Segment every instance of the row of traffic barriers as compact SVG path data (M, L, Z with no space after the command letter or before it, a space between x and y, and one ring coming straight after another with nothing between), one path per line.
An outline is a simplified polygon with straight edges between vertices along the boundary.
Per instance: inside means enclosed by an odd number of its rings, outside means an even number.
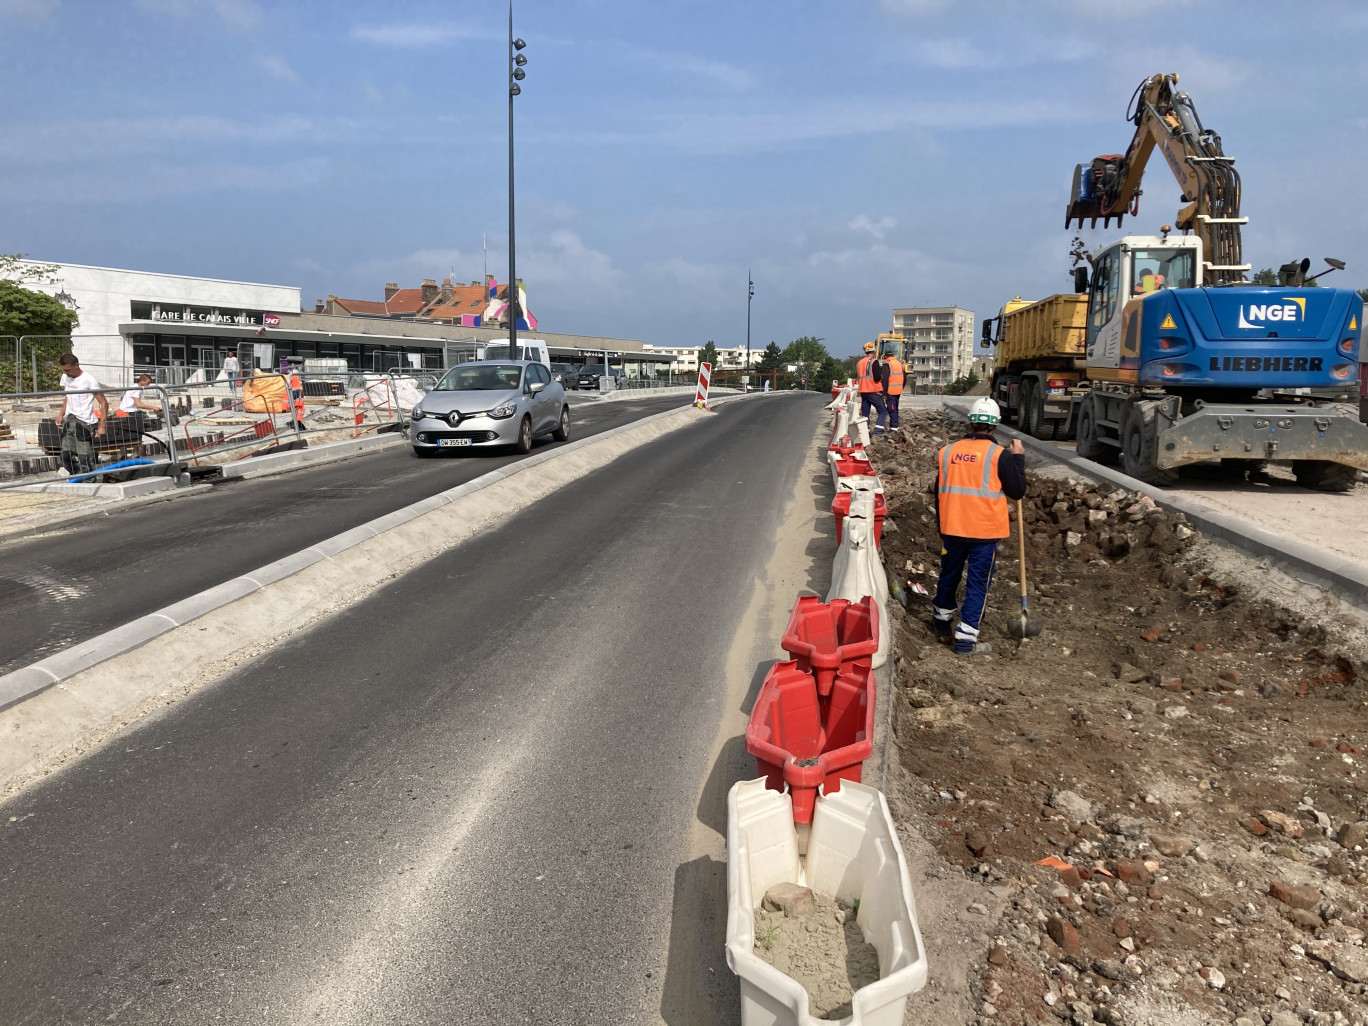
M728 890L727 959L740 981L743 1026L809 1026L845 1014L839 1021L854 1026L899 1026L909 996L926 985L928 970L907 865L883 793L861 782L863 763L872 755L877 703L876 669L886 663L891 645L887 578L878 555L886 509L882 485L864 450L869 438L852 389L836 389L831 406L834 427L826 450L835 489L832 510L839 542L826 601L816 596L799 596L780 644L789 659L775 663L764 679L746 730L746 751L756 759L759 778L735 783L728 796ZM813 916L796 934L820 934L829 900L834 900L851 942L850 923L878 956L867 958L865 975L850 967L861 963L851 950L810 978L845 973L852 991L848 1008L815 1007L805 982L780 968L806 965L835 949L818 944L790 962L769 954L787 919Z

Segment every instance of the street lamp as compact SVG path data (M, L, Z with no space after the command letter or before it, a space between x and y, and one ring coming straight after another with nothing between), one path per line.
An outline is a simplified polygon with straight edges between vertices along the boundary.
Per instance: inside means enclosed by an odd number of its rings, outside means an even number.
M745 373L743 377L743 382L745 386L745 391L749 391L749 383L751 364L751 305L754 294L754 283L748 269L748 293L747 316L747 349Z
M513 6L510 0L509 11L509 90L508 135L509 156L508 163L509 178L508 189L509 217L509 270L508 287L509 309L509 359L518 359L517 338L517 323L519 310L516 270L514 148L514 97L521 93L519 82L525 78L524 67L528 60L520 51L526 47L525 40L513 37Z

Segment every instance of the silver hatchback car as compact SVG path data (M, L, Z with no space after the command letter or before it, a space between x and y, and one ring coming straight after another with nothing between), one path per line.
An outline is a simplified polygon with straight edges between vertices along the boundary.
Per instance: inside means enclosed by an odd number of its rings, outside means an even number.
M415 455L423 457L448 449L513 445L523 454L530 450L534 436L550 433L558 442L569 439L569 409L563 388L544 364L528 361L485 361L462 364L449 370L411 412L410 439Z

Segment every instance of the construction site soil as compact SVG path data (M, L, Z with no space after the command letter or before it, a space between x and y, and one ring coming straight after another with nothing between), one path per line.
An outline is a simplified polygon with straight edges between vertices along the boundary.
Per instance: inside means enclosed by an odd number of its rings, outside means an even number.
M882 545L885 566L909 592L906 613L894 602L895 638L890 798L905 827L931 842L941 863L926 875L977 881L960 921L961 936L978 938L968 963L966 1021L986 1023L1237 1024L1368 1023L1368 792L1364 791L1368 721L1363 621L1345 614L1297 612L1233 582L1180 514L1160 510L1147 496L1032 469L1024 507L1031 614L1045 623L1042 635L1019 643L1007 635L1008 622L1018 617L1016 537L1003 545L982 634L995 654L964 659L933 639L929 594L935 590L940 550L932 492L936 449L963 434L963 422L928 410L907 415L900 435L877 439L870 452L884 483L890 513Z

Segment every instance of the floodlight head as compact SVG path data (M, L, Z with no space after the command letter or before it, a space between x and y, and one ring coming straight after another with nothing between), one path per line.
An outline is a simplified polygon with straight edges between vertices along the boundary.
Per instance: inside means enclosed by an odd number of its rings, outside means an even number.
M519 38L513 40L512 44L515 50L522 50L527 45L523 39Z
M510 87L510 95L515 96L520 95L521 91L520 87L515 83Z
M515 59L515 63L519 66L525 66L527 63L527 59L525 55L518 53Z
M526 72L520 67L514 68L513 75L514 79L519 80L524 80Z

